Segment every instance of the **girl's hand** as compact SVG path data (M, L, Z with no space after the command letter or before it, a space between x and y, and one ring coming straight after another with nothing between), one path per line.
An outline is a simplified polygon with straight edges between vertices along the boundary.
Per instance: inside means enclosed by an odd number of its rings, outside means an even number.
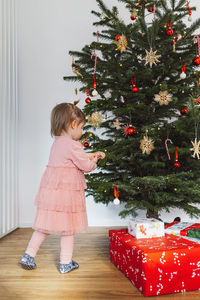
M104 154L106 153L98 151L97 153L96 151L97 158L100 159L104 159L106 155Z
M88 156L90 160L92 160L96 157L96 153L86 153Z
M97 155L95 155L92 160L96 163L97 163L98 159Z
M88 155L89 159L95 161L96 162L100 159L104 159L105 157L105 153L103 152L97 151L99 152L91 153L85 153Z

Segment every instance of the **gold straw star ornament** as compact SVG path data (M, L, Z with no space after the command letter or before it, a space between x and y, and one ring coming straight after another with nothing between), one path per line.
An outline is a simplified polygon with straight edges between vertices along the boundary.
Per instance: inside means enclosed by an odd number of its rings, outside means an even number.
M121 124L117 118L115 122L113 122L114 126L116 129L120 129L122 127L120 126Z
M127 44L127 40L125 35L121 35L117 41L113 41L113 44L114 42L117 46L116 50L119 50L121 53L126 51Z
M193 146L194 147L189 149L192 151L193 151L193 153L192 157L195 158L197 155L198 160L200 157L199 158L200 152L200 141L197 142L197 138L196 137L193 143L191 140L191 142Z
M154 145L154 141L146 135L146 137L145 135L141 141L140 139L140 149L141 149L143 154L145 154L145 153L149 155L151 152L151 151L155 149Z
M145 57L141 59L146 61L145 64L146 66L149 62L151 69L152 67L152 65L155 64L155 65L159 62L161 62L157 59L162 56L160 55L156 55L157 51L158 50L154 51L152 49L151 47L150 51L149 53L146 49L145 52L146 50L146 57Z
M171 103L172 99L172 94L170 94L166 91L160 91L160 93L159 94L155 94L154 96L154 100L160 104L161 106L164 105L168 105L170 101Z

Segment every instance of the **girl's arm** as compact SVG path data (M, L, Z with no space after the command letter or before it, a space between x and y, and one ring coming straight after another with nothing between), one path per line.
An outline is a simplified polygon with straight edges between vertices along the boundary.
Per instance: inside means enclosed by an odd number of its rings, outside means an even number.
M91 159L95 159L93 158L97 156L97 159L104 159L105 157L105 153L103 152L97 151L99 152L90 153L86 153L89 157Z
M74 164L81 170L85 173L88 173L94 170L97 166L97 156L95 155L92 160L90 159L88 155L89 153L86 153L85 152L81 143L77 141L78 142L74 142L71 151L71 159ZM90 154L94 154L92 153L90 153Z

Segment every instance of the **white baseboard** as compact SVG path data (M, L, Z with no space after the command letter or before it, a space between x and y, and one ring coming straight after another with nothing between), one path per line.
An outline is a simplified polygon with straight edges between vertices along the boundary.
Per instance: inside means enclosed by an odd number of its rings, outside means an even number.
M8 231L0 236L0 238L1 238L7 235L16 229L20 227L19 226L15 226Z
M123 227L128 225L126 224L121 224L117 223L119 224L115 223L116 224L112 223L114 224L110 223L112 224L92 224L87 226L92 227L115 227L119 226L118 227L122 226ZM30 223L22 223L17 227L20 228L32 228L32 225L34 224Z

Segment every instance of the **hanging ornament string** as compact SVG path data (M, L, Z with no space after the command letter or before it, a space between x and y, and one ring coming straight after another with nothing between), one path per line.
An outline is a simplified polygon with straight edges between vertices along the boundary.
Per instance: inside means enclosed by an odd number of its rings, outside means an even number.
M178 160L178 145L175 150L175 160L179 161Z
M185 64L181 61L182 68L182 72L185 72L186 69Z
M91 100L89 96L90 96L89 92L88 91L88 86L86 86L86 93L87 99L86 97L85 101L87 104L91 102Z
M95 75L93 75L93 80L94 80L93 84L93 88L96 89L96 84Z
M199 121L196 121L195 119L195 137L198 141L198 133Z
M154 21L156 18L156 6L154 1L153 9L154 17Z
M97 59L97 55L95 51L94 51L92 55L91 56L91 60L94 56L95 57L94 70L94 75L96 72ZM97 42L99 42L99 31L97 31Z
M97 41L99 44L99 31L97 31Z
M196 118L194 111L195 110L190 111L192 112L192 116L194 120L194 129L195 137L198 141L198 131L200 120L199 118ZM195 101L200 104L199 101L199 96L197 96L197 99ZM193 95L189 95L193 98L196 98L196 96L192 94Z
M117 185L113 184L114 187L115 185L114 190L114 194L115 198L119 198L119 189Z
M175 168L180 168L181 165L179 161L178 160L178 150L177 152L178 148L178 145L175 150L175 161L173 165Z
M135 73L133 73L134 77L134 82L132 77L131 79L132 83L133 88L132 86L132 91L133 93L137 93L139 90L139 89L136 85L136 78Z
M133 83L133 78L131 78L132 84L134 88L136 85L136 78L135 73L133 73L134 77L134 81Z
M94 56L95 57L94 68L93 78L94 82L93 83L93 87L92 96L98 96L98 93L96 89L97 85L96 82L95 77L97 62L97 55L95 51L95 49L92 55L91 56L91 60ZM97 42L99 42L99 31L97 31Z
M97 59L97 55L95 51L94 51L92 55L91 56L91 60L94 56L95 57L94 70L94 75L96 72Z
M186 69L185 64L184 65L183 61L181 61L181 64L182 68L181 66L182 73L181 71L180 77L181 79L185 79L186 77L186 72L185 74Z
M169 138L165 140L165 145L168 156L168 159L171 160L171 159L168 148L167 142L170 142L172 144L174 143L170 140L172 139L170 139Z
M189 10L189 14L188 21L192 22L190 21L192 21L192 16L191 18L192 13L192 9L190 7Z
M197 38L198 44L198 54L200 57L200 39L198 35L195 35L193 38L194 41L196 37Z

